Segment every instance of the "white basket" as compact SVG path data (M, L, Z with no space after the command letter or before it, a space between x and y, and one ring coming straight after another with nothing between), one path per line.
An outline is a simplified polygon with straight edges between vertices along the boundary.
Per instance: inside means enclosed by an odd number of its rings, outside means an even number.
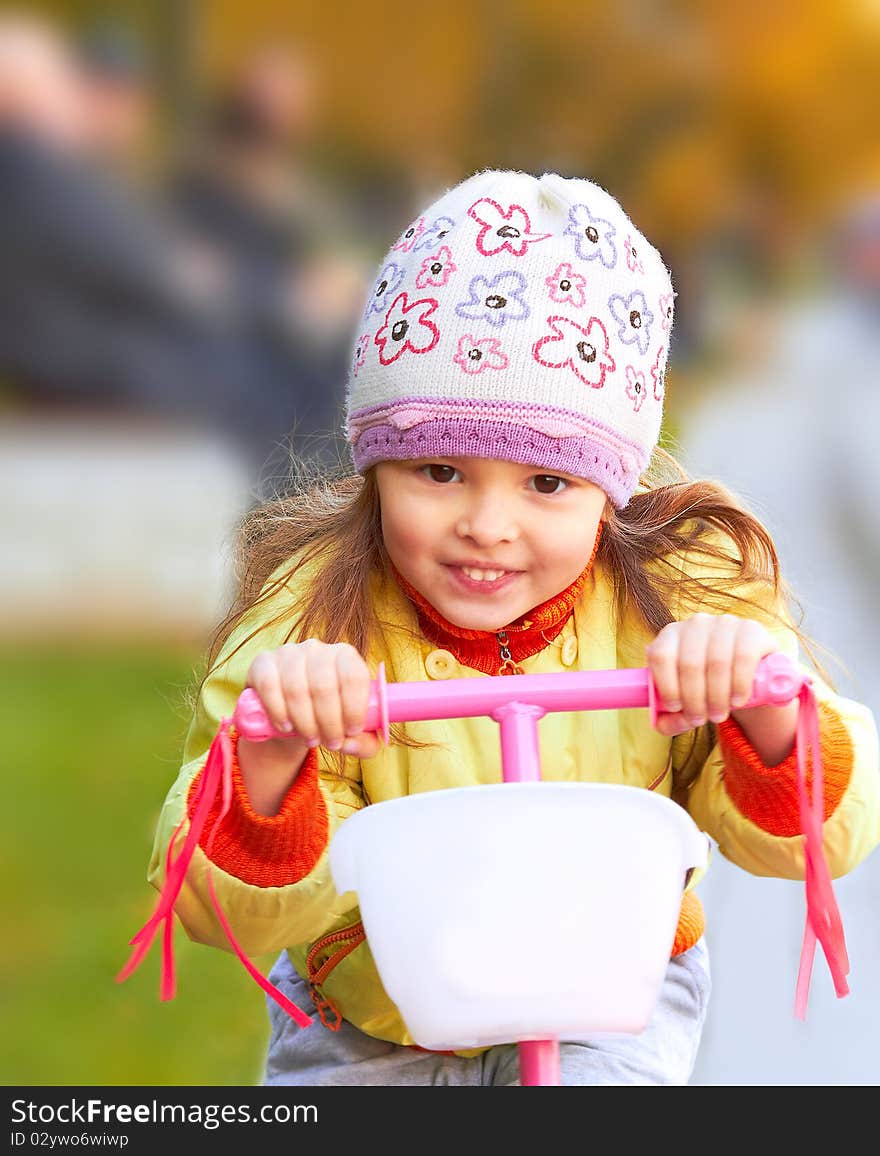
M336 890L357 892L366 935L384 985L417 1044L434 1050L556 1037L564 1039L602 1032L639 1032L645 1027L655 1006L674 940L687 870L707 865L708 841L681 807L644 789L617 785L539 782L498 784L429 792L371 805L347 819L336 832L328 852Z

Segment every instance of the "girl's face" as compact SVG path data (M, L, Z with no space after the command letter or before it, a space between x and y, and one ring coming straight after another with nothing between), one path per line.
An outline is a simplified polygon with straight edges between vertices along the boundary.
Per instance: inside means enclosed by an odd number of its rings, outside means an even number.
M470 457L382 462L376 466L384 541L391 560L401 575L449 621L461 627L497 631L569 586L587 565L606 506L606 496L598 486L586 480L505 461Z

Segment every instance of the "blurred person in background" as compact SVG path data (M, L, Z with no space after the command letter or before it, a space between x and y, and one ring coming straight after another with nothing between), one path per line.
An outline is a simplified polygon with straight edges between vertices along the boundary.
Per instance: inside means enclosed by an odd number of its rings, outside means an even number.
M157 112L156 90L150 62L143 44L121 25L107 23L94 25L74 41L73 48L79 83L79 97L87 130L86 148L94 160L122 173L136 168L143 159L143 153L153 128Z
M145 122L110 113L96 83L94 63L84 68L61 33L51 25L21 16L0 20L0 57L4 66L0 94L0 251L4 272L0 296L0 375L13 399L30 406L133 412L161 421L192 418L191 394L212 389L222 405L224 356L220 340L223 297L219 283L211 284L194 266L184 246L150 205L97 166L96 157L129 155Z
M255 479L274 450L287 461L286 430L306 461L317 438L335 462L336 401L344 379L344 358L325 345L317 352L285 329L282 284L289 253L278 233L267 228L257 244L258 212L239 231L240 247L206 244L204 233L191 228L195 207L187 221L129 179L145 147L155 101L146 55L136 41L110 27L94 29L74 47L52 24L17 15L0 21L0 57L5 65L0 93L0 254L5 272L0 295L0 378L11 403L56 412L133 416L164 426L220 436ZM344 293L324 287L330 319ZM320 297L318 284L307 300Z
M19 13L0 17L0 123L5 133L17 128L24 134L62 152L78 148L82 136L81 106L75 68L62 38L53 24Z
M815 288L794 298L759 296L755 306L737 310L739 333L752 333L744 368L720 381L681 429L681 455L690 471L723 478L751 504L774 535L781 563L805 612L804 628L847 663L830 671L840 690L880 715L880 630L876 594L880 563L880 524L875 501L880 488L880 459L875 438L880 419L877 367L880 363L880 188L845 203L811 245L821 267ZM872 1040L880 1031L880 975L861 968L850 999L837 1005L830 988L817 988L808 1026L778 1017L780 992L773 985L798 954L800 930L792 898L793 884L769 880L760 892L721 856L705 882L705 895L727 911L715 934L721 960L716 973L716 994L695 1079L704 1084L876 1084L880 1073L872 1048L853 1047L854 1039ZM862 959L880 959L880 860L876 855L836 885L853 955ZM751 942L760 941L767 982L755 986ZM784 928L787 935L762 935L762 927ZM765 1028L768 1022L776 1024L771 1043Z
M364 301L367 267L357 259L344 208L315 178L306 156L316 125L317 78L314 66L304 51L269 42L249 53L206 105L199 128L172 185L170 199L180 223L225 271L233 287L238 319L262 366L266 448L280 429L294 430L294 449L336 465L344 444L336 438L348 357L348 334ZM263 472L287 472L289 453L280 441Z

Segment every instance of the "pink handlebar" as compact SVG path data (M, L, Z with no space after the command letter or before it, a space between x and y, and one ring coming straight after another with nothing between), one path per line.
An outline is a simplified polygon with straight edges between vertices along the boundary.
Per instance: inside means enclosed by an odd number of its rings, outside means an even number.
M386 683L383 664L379 664L378 677L371 682L364 730L379 732L388 744L390 723L488 715L497 719L497 712L511 702L535 707L542 715L549 712L649 707L652 727L663 710L648 668L590 671L446 680L433 682L410 682ZM786 704L797 697L806 679L786 655L777 652L762 659L757 668L751 695L745 707ZM240 693L232 721L241 735L251 741L296 737L295 732L277 732L270 724L259 697L251 687Z

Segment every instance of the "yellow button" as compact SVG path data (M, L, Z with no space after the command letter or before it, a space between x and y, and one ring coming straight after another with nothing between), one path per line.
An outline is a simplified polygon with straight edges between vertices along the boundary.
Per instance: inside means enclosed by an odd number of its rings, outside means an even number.
M430 677L436 679L446 679L454 677L457 667L457 663L453 654L443 649L438 649L431 652L425 660L425 668Z
M571 634L565 641L562 647L561 658L564 665L570 666L574 663L578 653L578 642L576 637Z

